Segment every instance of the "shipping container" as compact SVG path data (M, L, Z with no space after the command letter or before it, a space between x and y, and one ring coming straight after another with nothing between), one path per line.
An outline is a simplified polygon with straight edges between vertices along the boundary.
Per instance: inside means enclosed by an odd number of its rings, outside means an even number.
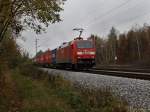
M67 64L72 63L71 58L71 48L70 43L66 43L64 44L57 49L56 58L56 63L61 64L65 64L63 63Z

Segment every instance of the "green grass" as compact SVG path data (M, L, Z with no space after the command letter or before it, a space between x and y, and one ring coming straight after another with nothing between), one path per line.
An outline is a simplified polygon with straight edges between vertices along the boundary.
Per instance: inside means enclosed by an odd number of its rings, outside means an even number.
M20 96L22 100L22 111L20 112L127 112L127 109L125 103L124 103L117 98L115 97L108 91L97 90L97 91L86 89L81 88L83 87L79 87L78 89L73 87L70 82L65 80L61 77L57 76L56 77L52 76L48 77L44 74L42 78L40 74L40 78L34 78L29 75L21 75L19 71L17 69L17 72L14 72L13 78L16 83Z

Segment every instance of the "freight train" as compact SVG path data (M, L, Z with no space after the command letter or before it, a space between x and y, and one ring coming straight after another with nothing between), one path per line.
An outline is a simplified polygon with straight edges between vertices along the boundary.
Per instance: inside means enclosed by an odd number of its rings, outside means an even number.
M47 67L65 68L80 69L86 68L90 68L94 66L95 64L96 51L95 47L95 43L93 39L89 38L86 40L80 37L79 37L77 38L76 38L72 41L64 43L60 46L57 48L53 50L48 50L45 52L38 55L34 58L34 62L39 65Z

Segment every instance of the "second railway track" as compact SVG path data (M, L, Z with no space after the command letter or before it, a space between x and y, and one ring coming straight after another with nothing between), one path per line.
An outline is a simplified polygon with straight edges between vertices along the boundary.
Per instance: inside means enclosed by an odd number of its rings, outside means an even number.
M150 70L148 69L99 69L93 68L95 69L83 70L83 72L98 74L107 75L122 77L130 78L139 79L150 80Z

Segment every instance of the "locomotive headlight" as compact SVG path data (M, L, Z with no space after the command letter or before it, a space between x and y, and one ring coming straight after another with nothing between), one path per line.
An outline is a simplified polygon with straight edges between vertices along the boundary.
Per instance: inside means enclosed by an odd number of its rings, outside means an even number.
M84 53L82 52L77 52L77 55L82 55Z
M95 55L95 52L89 52L89 54L94 55Z

